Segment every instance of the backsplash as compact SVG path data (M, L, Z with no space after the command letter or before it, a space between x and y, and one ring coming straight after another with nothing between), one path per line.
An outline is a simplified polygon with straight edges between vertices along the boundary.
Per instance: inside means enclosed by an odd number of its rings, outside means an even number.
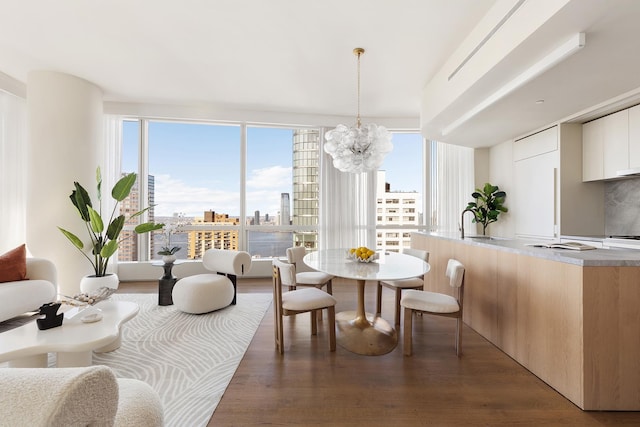
M605 232L606 236L613 235L640 235L640 178L622 180L607 182L605 184Z

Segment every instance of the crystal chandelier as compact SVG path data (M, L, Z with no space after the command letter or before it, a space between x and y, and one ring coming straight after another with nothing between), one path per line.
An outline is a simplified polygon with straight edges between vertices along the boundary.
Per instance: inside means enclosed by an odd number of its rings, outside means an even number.
M343 172L359 173L377 170L382 163L386 154L392 151L391 135L385 127L372 124L361 124L360 113L360 56L366 51L362 48L356 48L352 51L357 57L357 119L355 127L350 127L340 124L334 130L328 131L325 135L326 142L324 146L324 151L332 156L334 167Z

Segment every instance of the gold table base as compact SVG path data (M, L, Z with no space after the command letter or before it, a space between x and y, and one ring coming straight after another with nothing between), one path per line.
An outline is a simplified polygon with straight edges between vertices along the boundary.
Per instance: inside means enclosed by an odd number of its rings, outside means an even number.
M364 355L383 355L392 351L397 345L398 340L397 333L393 327L385 320L370 313L365 313L365 317L358 317L356 311L347 311L336 314L337 343L342 347L354 353Z

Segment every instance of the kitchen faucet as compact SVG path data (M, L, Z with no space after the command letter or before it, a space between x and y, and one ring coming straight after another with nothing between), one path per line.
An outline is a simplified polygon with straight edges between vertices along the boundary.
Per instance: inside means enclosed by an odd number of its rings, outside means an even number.
M469 208L462 210L460 226L461 235L461 239L464 239L465 236L464 231L464 214L467 212L473 212L473 210ZM475 213L474 216L475 218Z

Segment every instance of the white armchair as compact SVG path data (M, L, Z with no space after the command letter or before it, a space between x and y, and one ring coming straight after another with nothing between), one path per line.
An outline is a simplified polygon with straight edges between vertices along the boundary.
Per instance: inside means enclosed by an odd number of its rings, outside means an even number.
M64 426L121 426L154 427L163 425L163 409L157 392L147 384L139 380L127 379L116 379L111 369L105 366L92 366L80 368L0 368L0 427L21 425L49 427Z

